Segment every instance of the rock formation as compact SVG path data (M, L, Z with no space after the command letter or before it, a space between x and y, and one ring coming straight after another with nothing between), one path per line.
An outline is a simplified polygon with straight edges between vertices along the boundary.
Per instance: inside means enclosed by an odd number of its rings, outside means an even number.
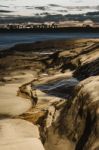
M60 41L59 43L56 41L38 43L24 46L25 50L19 45L12 48L13 52L14 53L8 52L12 49L4 52L0 52L0 91L1 95L0 99L0 123L1 127L0 130L0 134L3 133L4 139L0 138L0 150L10 150L11 148L14 150L13 142L15 142L15 149L27 148L31 150L35 145L35 150L43 150L45 147L45 150L99 150L99 40L93 39L82 40ZM11 137L15 137L17 138L12 141ZM7 132L10 137L6 136ZM26 124L30 125L26 128ZM6 143L9 143L7 148ZM25 122L22 125L21 122ZM31 134L35 131L35 134ZM19 141L21 137L21 142ZM10 128L8 131L8 127Z

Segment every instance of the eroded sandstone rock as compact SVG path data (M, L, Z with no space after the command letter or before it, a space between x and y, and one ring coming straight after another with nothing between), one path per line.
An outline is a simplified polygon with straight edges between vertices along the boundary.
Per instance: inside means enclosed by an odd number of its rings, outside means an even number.
M21 46L15 47L15 52L12 47L13 53L9 50L6 52L0 52L0 85L1 83L0 91L1 95L0 110L1 115L3 114L7 114L6 118L9 116L9 120L1 117L0 123L1 127L0 129L1 133L0 140L0 149L3 150L32 149L39 150L43 150L42 144L39 139L40 138L46 150L95 150L99 149L99 40L91 40L87 39L85 40L81 40L77 40L60 42L49 42L41 43L34 44L29 47L25 45ZM21 124L22 120L18 121L15 119L10 119L11 116L15 116L33 123L39 127L40 131L40 137L34 135L35 128L33 127L27 126L25 122ZM23 80L24 71L30 72L30 69L32 73L31 76L31 80L27 81L28 76ZM22 69L21 78L17 76L12 77L11 74L18 73L21 71ZM55 53L51 48L51 44L53 48L60 47ZM70 85L74 82L71 82L72 77L76 81L72 87L72 89ZM30 82L35 77L39 78L38 81ZM52 54L45 53L48 47L49 47L48 53L51 49ZM33 51L36 47L38 51L39 49L39 53ZM65 95L65 99L62 97L62 93ZM33 50L29 48L34 45ZM34 104L34 99L37 100ZM69 72L69 76L66 74ZM67 89L69 84L69 90ZM24 51L25 46L27 47ZM19 47L22 49L17 49Z
M99 148L99 76L96 76L88 78L87 79L81 82L80 83L76 88L75 91L75 96L72 101L67 101L64 105L59 114L56 120L53 120L52 125L48 128L47 129L47 137L45 143L45 148L48 150L58 149L61 150L63 146L63 149L66 150L73 150L71 149L80 150L94 150Z
M35 126L31 123L21 119L4 119L0 120L0 150L19 150L17 149L22 150L20 149L28 150L26 149L30 150L34 150L32 149L39 150L44 150L44 149L40 141L39 131L37 127L38 126Z

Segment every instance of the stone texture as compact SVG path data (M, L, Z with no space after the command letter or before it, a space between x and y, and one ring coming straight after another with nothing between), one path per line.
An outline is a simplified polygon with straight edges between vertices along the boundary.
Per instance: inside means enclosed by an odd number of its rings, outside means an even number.
M28 150L26 149L31 150L33 149L38 150L44 150L44 149L39 139L40 138L39 134L39 130L38 130L37 126L35 126L31 123L21 119L3 119L1 120L0 121L0 150L16 150L20 149L21 150L21 149Z

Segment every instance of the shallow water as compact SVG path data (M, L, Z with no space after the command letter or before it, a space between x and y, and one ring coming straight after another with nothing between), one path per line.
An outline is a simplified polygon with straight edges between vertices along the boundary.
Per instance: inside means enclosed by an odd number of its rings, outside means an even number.
M66 98L70 97L70 96L72 93L72 91L74 88L79 82L76 78L71 78L67 79L61 79L56 81L52 81L48 83L44 84L37 84L39 85L32 87L38 89L46 93L57 96L57 97L61 97Z

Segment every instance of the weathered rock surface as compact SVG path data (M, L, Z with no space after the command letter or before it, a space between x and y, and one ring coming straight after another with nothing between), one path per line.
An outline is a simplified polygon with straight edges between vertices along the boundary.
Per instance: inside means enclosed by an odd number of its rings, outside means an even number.
M81 126L85 123L84 129L82 126L82 133L80 129L81 134L80 132L79 134L79 127L77 133L78 134L78 138L76 148L77 150L80 149L84 149L91 150L98 149L99 147L99 112L98 114L99 106L99 76L93 76L95 77L91 77L84 80L79 84L76 90L77 90L77 97L74 102L73 111L79 116L75 117L77 116L73 117L76 118L74 124L76 129L77 126L78 128L78 123ZM77 106L79 104L78 110L76 110Z
M16 150L20 149L20 150L22 149L27 150L27 149L31 150L35 149L36 150L44 150L44 149L39 139L40 138L38 128L35 126L33 124L21 119L4 119L0 120L0 150Z
M38 43L30 45L19 45L5 52L0 52L0 91L1 95L0 100L0 112L1 116L0 125L1 125L0 132L4 136L0 137L0 150L7 150L28 149L43 150L43 147L40 141L41 140L46 150L99 150L99 40L94 39L89 39L83 40L60 41L59 44L57 41L51 42ZM30 121L37 126L39 126L40 136L35 136L34 132L35 130L34 126L30 127L30 124L27 128L26 122L21 124L22 120L21 119L27 120L29 124ZM19 124L16 119L7 119L8 116L16 116L19 118L21 118ZM38 132L36 129L36 134ZM13 53L10 51L13 50ZM1 115L5 115L5 117Z
M59 51L50 56L47 60L46 58L46 70L47 68L50 73L50 69L59 70L62 72L64 72L68 70L70 70L74 71L74 77L79 78L77 79L81 80L94 75L99 75L99 45L98 41L92 41L90 40L86 42L82 40L82 45L79 45L80 43L78 42L78 46L75 49L75 45L72 49L61 51Z
M68 102L67 100L67 104L64 105L57 118L57 119L52 121L52 125L50 125L50 127L46 129L48 134L46 139L45 146L46 149L51 150L56 149L71 150L75 149L76 150L94 150L99 148L99 76L93 76L95 77L91 77L84 80L76 87L75 91L75 95L72 101Z
M25 98L25 99L21 97L18 96L17 93L19 86L25 82L28 82L32 80L33 79L33 75L28 73L27 73L23 75L11 75L11 77L5 77L6 82L5 83L5 84L0 86L0 115L13 116L21 115L22 114L27 111L32 107L32 103L31 100ZM9 83L6 83L7 82Z

